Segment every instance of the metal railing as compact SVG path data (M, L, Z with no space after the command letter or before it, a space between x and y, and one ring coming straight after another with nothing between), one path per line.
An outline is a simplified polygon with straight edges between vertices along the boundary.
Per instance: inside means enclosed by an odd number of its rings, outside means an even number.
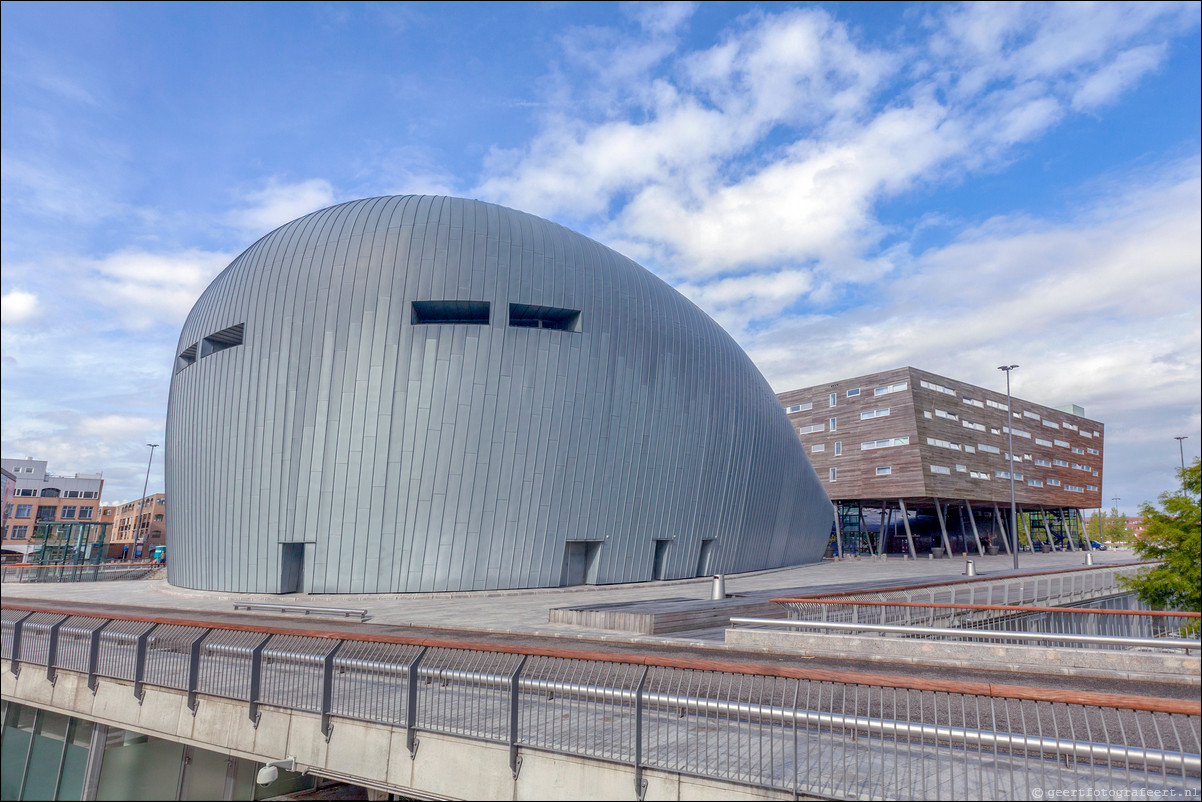
M795 629L825 633L873 633L887 636L972 642L996 642L1042 646L1072 646L1096 648L1156 650L1183 650L1187 653L1201 649L1202 643L1195 639L1162 637L1152 638L994 630L906 625L886 625L867 623L746 618L731 618L731 625Z
M1071 569L997 578L980 577L955 583L935 583L828 594L819 597L827 600L840 599L863 601L891 601L932 605L937 604L1064 606L1129 593L1119 582L1121 577L1133 576L1147 566L1146 562L1110 566ZM802 602L812 597L789 597L772 600L781 603Z
M164 565L151 561L144 562L128 562L59 564L11 563L0 566L0 581L25 583L104 581L118 581L142 579L154 574Z
M906 602L815 598L796 600L776 600L788 609L788 620L732 618L731 626L799 626L812 631L866 631L910 637L933 637L958 640L982 640L1090 646L1115 649L1132 648L1198 648L1200 613L1122 609L1130 605L1141 606L1132 597L1120 596L1091 601L1076 607L1013 606L980 604L933 604Z
M144 684L185 691L194 713L203 694L242 701L257 724L260 704L318 713L327 739L337 718L361 720L405 729L410 752L418 751L421 732L436 732L508 745L512 772L520 772L522 751L531 749L627 764L633 772L635 797L643 798L643 769L657 769L796 793L838 798L1029 798L1043 788L1144 789L1197 795L1200 787L1200 703L811 670L698 661L323 633L218 624L188 626L145 618L89 617L18 605L3 608L2 649L13 674L34 666L86 673L93 688L99 676L129 681L140 699Z

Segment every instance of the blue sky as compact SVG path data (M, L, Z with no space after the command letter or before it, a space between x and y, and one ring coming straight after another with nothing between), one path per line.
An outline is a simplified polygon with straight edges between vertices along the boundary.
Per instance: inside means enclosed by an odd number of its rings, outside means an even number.
M1202 174L1199 3L684 4L4 3L2 7L2 446L4 456L46 458L55 473L104 471L109 502L140 496L148 442L161 442L173 352L184 315L213 276L259 236L309 211L358 197L431 192L479 198L539 214L596 238L639 261L693 299L743 345L778 391L907 364L985 386L1005 387L996 365L1016 363L1014 394L1044 404L1078 403L1108 428L1103 494L1127 511L1172 484L1180 434L1189 460L1200 452ZM157 459L150 489L163 487Z

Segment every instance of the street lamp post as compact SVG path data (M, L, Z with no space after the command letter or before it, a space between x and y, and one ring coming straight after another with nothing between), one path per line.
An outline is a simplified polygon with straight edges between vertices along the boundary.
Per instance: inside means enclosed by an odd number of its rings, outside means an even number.
M1185 468L1183 450L1183 440L1188 438L1186 436L1175 436L1174 439L1178 441L1179 447L1179 451L1181 463L1181 469L1183 472Z
M145 444L151 449L144 484L143 494L139 506L138 516L134 527L135 543L135 556L137 552L136 546L138 538L138 532L141 525L142 518L146 497L146 493L148 486L149 474L153 457L154 451L160 444Z
M1019 568L1018 551L1018 534L1014 469L1013 428L1013 420L1010 375L1011 371L1019 367L1018 365L998 366L998 369L1006 373L1008 430L1009 436L1009 460L1008 473L1010 481L1011 507L1011 533L1012 551L1015 571Z
M1116 514L1116 522L1117 524L1118 512L1117 507L1121 497L1112 497L1113 504L1114 504L1113 508Z

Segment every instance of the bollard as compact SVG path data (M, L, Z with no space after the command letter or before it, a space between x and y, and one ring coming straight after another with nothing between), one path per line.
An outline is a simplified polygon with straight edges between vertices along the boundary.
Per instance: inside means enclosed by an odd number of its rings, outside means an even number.
M966 560L966 566L965 575L971 577L976 575L975 564L973 560Z
M1090 566L1094 564L1092 552L1088 550L1085 555L1085 565Z
M720 600L726 598L724 575L713 575L711 597L712 600Z

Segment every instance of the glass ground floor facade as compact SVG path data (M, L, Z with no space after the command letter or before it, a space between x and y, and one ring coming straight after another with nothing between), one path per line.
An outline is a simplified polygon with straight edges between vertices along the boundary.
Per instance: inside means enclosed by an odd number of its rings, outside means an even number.
M259 787L254 780L261 763L186 745L5 700L0 748L0 800L231 800L262 800L312 787L314 778L282 770L275 784Z

